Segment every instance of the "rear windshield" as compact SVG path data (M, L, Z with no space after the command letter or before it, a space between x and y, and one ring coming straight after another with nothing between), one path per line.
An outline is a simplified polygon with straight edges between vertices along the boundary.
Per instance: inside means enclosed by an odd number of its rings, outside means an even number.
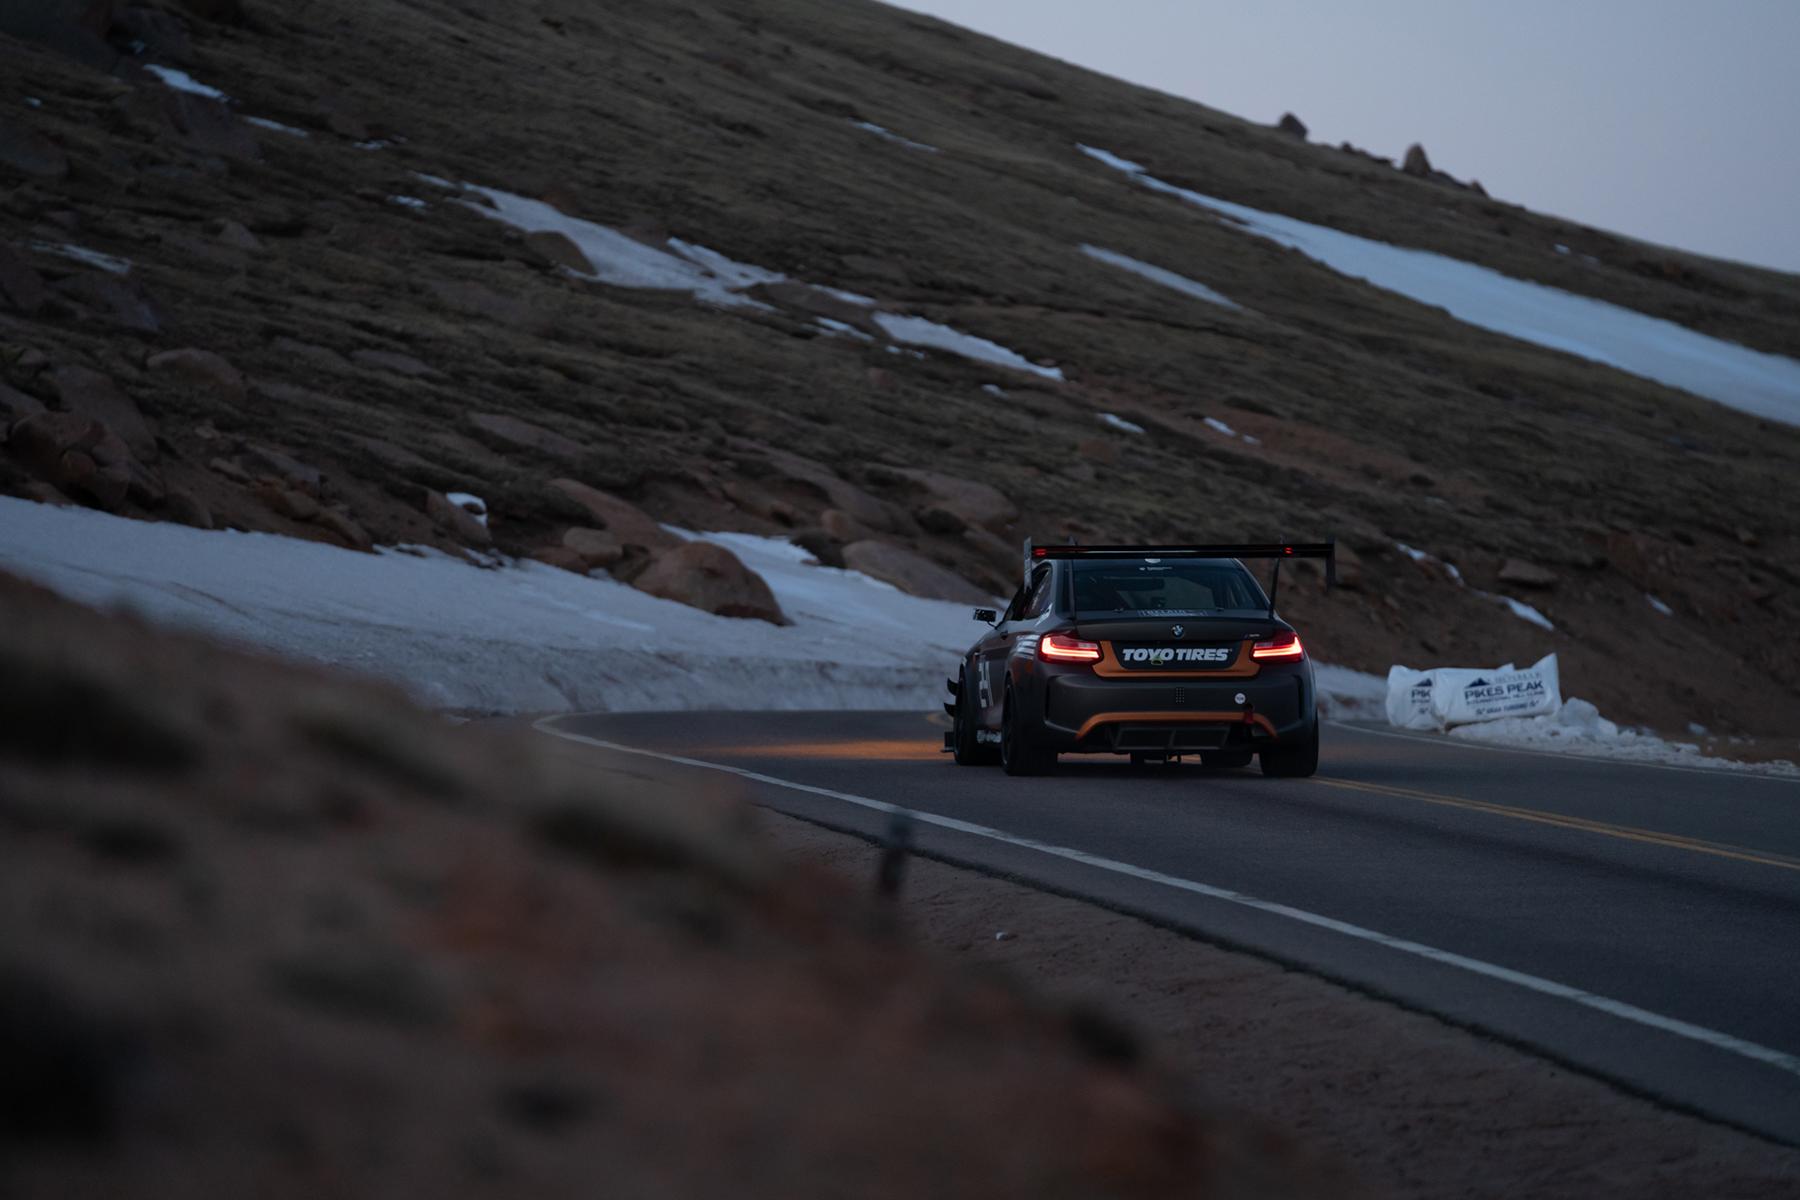
M1125 615L1173 617L1267 612L1267 599L1259 585L1239 562L1219 559L1146 559L1114 561L1074 560L1074 600L1078 616Z

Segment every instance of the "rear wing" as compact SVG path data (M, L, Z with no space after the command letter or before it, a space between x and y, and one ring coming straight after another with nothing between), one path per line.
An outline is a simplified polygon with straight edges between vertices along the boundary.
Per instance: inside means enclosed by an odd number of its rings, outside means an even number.
M1269 596L1271 617L1274 611L1281 561L1292 559L1323 559L1325 563L1325 581L1328 589L1336 586L1335 538L1319 543L1190 544L1186 545L1036 545L1028 537L1024 543L1024 570L1027 580L1034 563L1051 559L1197 558L1273 559L1276 563Z

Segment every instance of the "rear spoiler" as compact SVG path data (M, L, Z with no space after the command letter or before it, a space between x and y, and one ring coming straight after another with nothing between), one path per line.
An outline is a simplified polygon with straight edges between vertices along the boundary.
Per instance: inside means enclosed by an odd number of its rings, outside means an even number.
M1028 537L1024 543L1024 572L1028 578L1034 562L1053 559L1098 558L1206 558L1273 559L1276 563L1270 594L1270 611L1273 615L1281 561L1285 559L1325 559L1325 583L1328 589L1336 586L1336 539L1318 543L1194 544L1188 545L1036 545Z

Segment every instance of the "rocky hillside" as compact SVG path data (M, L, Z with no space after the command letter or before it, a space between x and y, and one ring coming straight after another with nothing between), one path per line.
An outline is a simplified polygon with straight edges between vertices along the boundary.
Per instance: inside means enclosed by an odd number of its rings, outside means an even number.
M454 729L384 691L222 651L85 611L0 575L0 1172L6 1197L534 1195L696 1196L1245 1196L1342 1194L1285 1136L1231 1115L1203 1112L1123 1027L1097 1009L1048 1002L1000 973L953 967L906 937L902 902L772 855L744 805L638 775L625 790L558 756L548 739Z
M664 552L646 519L799 536L823 562L845 561L931 595L1010 589L1019 538L1340 538L1351 552L1347 590L1283 589L1322 657L1365 669L1562 655L1565 687L1622 720L1789 736L1800 724L1799 528L1789 506L1800 432L1582 360L1486 332L1352 279L1122 177L1076 149L1097 146L1210 195L1464 260L1674 321L1760 350L1800 357L1800 278L1659 249L1527 211L1452 180L1107 79L916 16L858 0L741 0L693 5L224 0L63 1L0 9L0 323L9 439L0 488L160 519L286 532L360 547L393 540L485 547L638 578ZM1088 244L1205 282L1237 307L1175 292L1081 251ZM1483 591L1519 596L1549 617L1555 633L1515 618ZM461 492L487 502L486 527L444 497Z

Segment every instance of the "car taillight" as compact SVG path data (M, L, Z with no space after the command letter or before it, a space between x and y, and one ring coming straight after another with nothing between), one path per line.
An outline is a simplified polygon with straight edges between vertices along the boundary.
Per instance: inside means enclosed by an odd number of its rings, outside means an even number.
M1275 635L1268 640L1256 642L1252 648L1251 657L1255 660L1294 660L1302 658L1304 653L1302 644L1297 634L1289 632Z
M1098 662L1102 657L1099 643L1082 640L1063 634L1050 634L1041 638L1038 645L1038 657L1047 660L1061 662Z

